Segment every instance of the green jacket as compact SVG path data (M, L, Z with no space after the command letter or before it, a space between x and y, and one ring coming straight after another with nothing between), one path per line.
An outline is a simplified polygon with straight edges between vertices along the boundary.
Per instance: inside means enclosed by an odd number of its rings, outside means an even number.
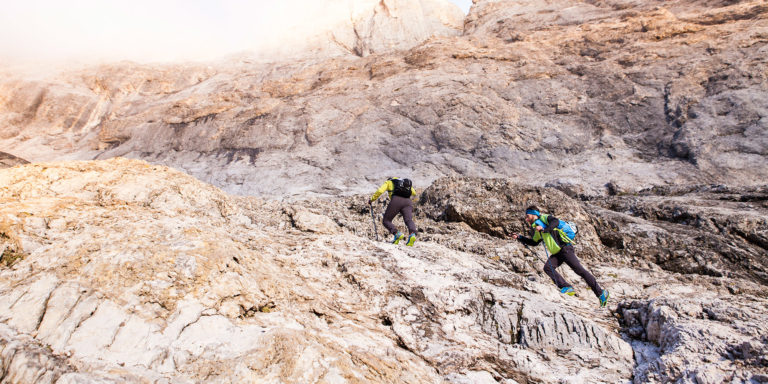
M538 219L530 225L534 229L534 233L531 239L520 237L519 240L525 244L537 246L542 240L551 255L559 253L563 246L573 243L572 242L563 231L558 228L560 220L553 216L546 214L541 214ZM536 226L542 226L544 229L540 231L535 230Z

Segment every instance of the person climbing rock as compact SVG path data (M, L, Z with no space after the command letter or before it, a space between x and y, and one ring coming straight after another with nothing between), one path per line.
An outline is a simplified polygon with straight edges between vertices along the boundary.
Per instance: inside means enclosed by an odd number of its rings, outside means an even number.
M513 233L512 237L526 245L535 246L543 241L550 255L544 266L544 271L554 282L563 294L571 296L575 294L573 288L556 270L562 263L566 264L584 280L598 298L601 307L605 307L610 293L602 289L592 274L585 268L581 264L575 253L574 247L571 239L563 230L562 221L552 215L542 214L536 206L529 206L525 212L525 220L534 230L532 238Z
M409 232L408 239L406 245L412 246L416 240L416 236L417 228L413 220L413 207L411 197L417 195L410 179L389 178L385 183L380 186L370 199L371 204L376 200L385 192L389 193L390 201L384 213L382 222L385 228L394 236L392 242L393 244L397 244L405 237L403 233L397 230L392 221L397 214L401 214Z

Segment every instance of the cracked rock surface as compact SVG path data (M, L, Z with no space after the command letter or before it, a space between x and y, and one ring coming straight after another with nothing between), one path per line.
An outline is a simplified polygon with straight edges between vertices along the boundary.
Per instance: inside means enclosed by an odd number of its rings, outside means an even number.
M768 6L764 0L582 1L476 0L462 27L443 0L367 0L340 29L292 60L268 61L245 57L203 64L111 64L34 76L0 67L0 382L7 383L596 383L768 383L768 116ZM578 224L577 255L612 297L604 309L584 283L566 265L558 269L576 289L576 297L562 296L542 270L544 251L510 240L508 235L525 231L521 213L530 203ZM414 210L420 234L414 248L376 241L367 196L389 176L411 177L419 194ZM384 205L376 203L373 214L380 221Z
M538 189L502 179L446 178L437 181L422 193L415 207L420 239L413 248L374 241L367 196L287 202L233 196L178 171L138 160L118 160L29 164L0 170L0 243L3 248L0 273L0 367L5 383L123 382L450 383L741 382L765 382L768 311L763 269L765 250L757 241L734 246L734 255L751 260L752 267L736 262L717 263L718 275L651 256L670 251L693 263L685 237L670 240L663 251L645 240L650 227L664 224L664 216L644 215L667 204L645 195L622 201L635 207L634 214L612 211L618 202L573 199L555 188ZM575 297L562 296L541 270L543 252L504 238L504 234L522 230L521 210L530 202L554 213L571 212L580 229L577 252L602 285L612 292L608 308L601 308L585 284L567 268L559 269L578 291ZM730 194L749 196L750 206L741 207L745 217L760 217L762 221L729 223L760 238L768 227L765 190ZM723 242L733 235L726 231L708 234ZM623 238L624 249L603 239ZM688 202L700 200L694 193L713 193L705 189L693 191ZM627 223L612 218L607 211L626 218ZM620 225L606 227L603 216ZM492 193L497 200L479 198Z

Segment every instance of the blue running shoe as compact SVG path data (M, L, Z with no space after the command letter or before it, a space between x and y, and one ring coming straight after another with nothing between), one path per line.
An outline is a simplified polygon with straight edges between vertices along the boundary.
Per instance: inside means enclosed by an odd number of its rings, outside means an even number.
M575 295L575 292L572 287L563 287L560 291L561 293L566 295L573 296Z
M404 234L400 232L397 232L394 236L393 241L392 239L392 244L399 244L399 241L403 239L404 238Z
M609 291L607 290L603 290L602 293L599 298L600 302L600 307L605 307L607 303L607 301L609 297Z
M416 236L415 233L410 235L406 244L408 246L413 246L416 240Z

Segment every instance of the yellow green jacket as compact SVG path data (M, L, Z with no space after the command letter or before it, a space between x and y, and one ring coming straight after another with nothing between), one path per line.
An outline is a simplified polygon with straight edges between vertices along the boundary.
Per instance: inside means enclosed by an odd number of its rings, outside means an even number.
M388 192L389 198L391 199L394 188L394 184L391 179L390 179L380 186L370 199L370 201L374 201L378 199L384 192ZM411 197L416 196L416 190L411 186ZM392 179L397 179L396 177Z
M527 245L534 246L543 241L549 253L553 255L558 253L562 248L564 246L572 243L570 239L566 236L564 232L557 227L559 223L559 219L550 215L542 214L531 226L534 231L532 238L528 238L523 236L518 237L519 241ZM544 231L539 231L535 230L536 226L542 226Z
M553 255L557 253L562 249L555 239L550 233L543 233L539 231L535 231L535 232L532 238L533 242L537 243L537 244L543 240L547 249L548 249L549 253Z

